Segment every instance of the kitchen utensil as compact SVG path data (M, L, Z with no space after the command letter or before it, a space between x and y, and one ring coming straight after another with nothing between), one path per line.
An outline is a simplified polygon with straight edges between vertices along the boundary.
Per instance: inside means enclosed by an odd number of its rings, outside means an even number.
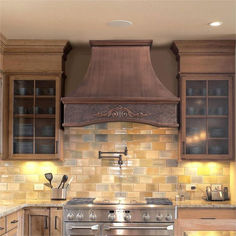
M68 179L68 176L66 174L62 185L62 189L64 189L65 184Z
M206 189L207 200L210 201L211 199L211 191L212 193L211 188L210 186L207 186Z
M66 184L66 188L67 190L69 186L73 180L73 176L69 181L67 185Z
M45 177L49 182L52 189L53 187L51 183L53 178L53 174L51 173L45 173Z
M224 192L224 200L229 200L229 196L228 187L224 187L223 194Z
M50 188L51 188L51 185L48 183L44 183L44 185Z
M58 187L58 190L60 188L63 183L63 188L65 183L68 179L68 176L67 175L63 175L62 179Z

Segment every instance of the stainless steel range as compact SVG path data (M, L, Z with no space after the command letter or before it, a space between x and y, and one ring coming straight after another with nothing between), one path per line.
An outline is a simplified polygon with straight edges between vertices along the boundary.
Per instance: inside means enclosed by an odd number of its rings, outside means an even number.
M86 236L90 235L99 236L133 235L138 236L142 235L157 236L174 236L174 221L176 213L171 201L167 199L149 199L145 202L137 202L133 201L128 203L124 202L94 201L94 199L83 199L78 198L67 202L67 203L64 207L64 236Z

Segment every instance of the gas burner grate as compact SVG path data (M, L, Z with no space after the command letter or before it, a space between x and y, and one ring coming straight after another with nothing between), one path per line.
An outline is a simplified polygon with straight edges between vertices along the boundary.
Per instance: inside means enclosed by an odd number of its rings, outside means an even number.
M172 201L170 199L166 198L145 198L147 204L162 205L173 205Z
M78 205L83 204L93 204L94 200L96 199L94 198L74 198L67 202L67 205L75 205L80 204Z

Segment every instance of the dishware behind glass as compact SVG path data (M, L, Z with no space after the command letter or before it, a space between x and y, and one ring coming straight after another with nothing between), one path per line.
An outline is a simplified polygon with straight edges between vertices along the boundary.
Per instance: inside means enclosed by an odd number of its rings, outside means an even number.
M26 95L27 89L22 87L20 88L19 88L18 92L19 90L19 95Z
M23 106L18 106L17 108L18 114L25 114L25 107Z
M187 88L187 96L192 96L193 94L193 88Z
M222 94L222 89L220 88L216 88L215 91L215 95L217 96L221 96Z
M49 88L48 91L49 96L50 95L54 95L54 88Z
M216 114L219 115L223 115L224 113L224 107L217 107L216 110Z
M55 112L55 107L49 107L48 110L48 114L54 114Z
M193 146L189 147L189 150L190 154L198 154L202 153L202 147L200 146Z
M195 108L193 107L187 107L187 114L190 115L194 115L195 113Z
M214 145L215 146L210 146L209 149L209 154L223 154L223 147L222 146Z
M37 96L41 94L41 89L40 88L36 88L36 94Z
M36 106L35 109L35 114L40 114L40 107Z

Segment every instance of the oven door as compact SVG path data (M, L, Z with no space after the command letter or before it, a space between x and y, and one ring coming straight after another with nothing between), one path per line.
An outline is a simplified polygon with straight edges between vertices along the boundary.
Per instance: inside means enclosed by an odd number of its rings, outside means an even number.
M149 236L174 236L174 223L123 223L114 223L112 224L105 224L102 228L102 235L105 236L117 236L115 235L129 236L133 235L134 236L148 235Z
M85 223L87 222L81 223L77 223L79 222L72 223L66 222L64 226L64 235L67 236L99 236L100 234L100 230L101 226L99 224L93 223Z

